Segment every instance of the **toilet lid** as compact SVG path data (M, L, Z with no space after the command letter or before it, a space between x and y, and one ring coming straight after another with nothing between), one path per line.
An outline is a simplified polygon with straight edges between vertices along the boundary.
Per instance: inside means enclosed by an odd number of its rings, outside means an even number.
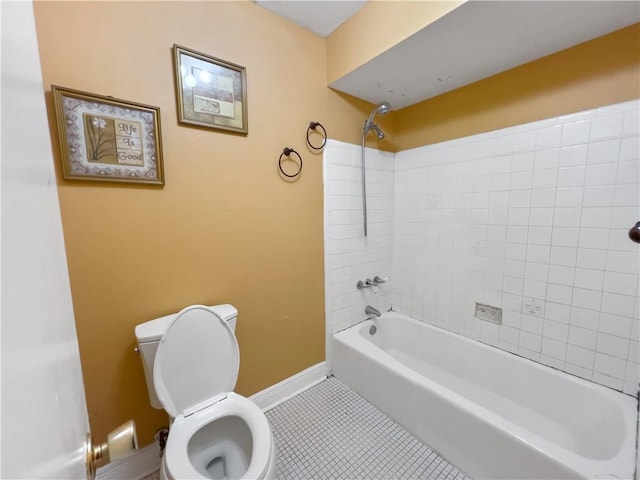
M239 350L236 338L230 326L206 306L196 305L181 310L170 324L160 340L155 357L153 377L155 389L159 399L166 411L174 418L179 414L187 415L216 402L234 389L239 369Z

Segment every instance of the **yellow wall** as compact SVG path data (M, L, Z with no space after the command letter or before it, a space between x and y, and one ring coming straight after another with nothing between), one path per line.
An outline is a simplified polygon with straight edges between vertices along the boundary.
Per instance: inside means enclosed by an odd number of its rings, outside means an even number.
M366 4L332 33L327 40L327 83L330 84L359 67L454 9L463 4L467 0L445 1L410 1L394 0L392 1L371 1Z
M62 181L58 164L59 194L91 428L96 440L104 440L108 431L130 418L136 419L141 444L149 443L157 428L168 424L165 413L149 407L140 361L134 353L134 325L196 303L232 303L240 310L237 332L242 355L237 392L250 395L324 359L322 159L305 148L305 132L310 121L321 121L332 138L359 143L362 123L373 106L327 89L325 40L280 18L250 2L35 2L36 24L56 162L59 154L50 90L52 84L160 107L166 181L164 188L112 183ZM177 125L172 46L176 43L247 67L249 132L247 137ZM305 158L299 181L287 184L277 174L277 160L284 146L294 147Z
M640 94L640 23L628 27L436 97L393 113L396 149L402 150L511 126L546 118L639 98Z

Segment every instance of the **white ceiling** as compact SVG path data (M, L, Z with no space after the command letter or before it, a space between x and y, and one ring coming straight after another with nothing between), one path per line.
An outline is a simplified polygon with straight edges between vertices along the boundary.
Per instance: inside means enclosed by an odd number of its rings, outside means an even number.
M396 110L419 102L619 29L640 21L640 1L595 1L591 0L539 1L535 0L501 1L470 0L397 45L331 84L332 88L376 104L386 100ZM325 37L367 2L358 1L300 1L255 0L259 4Z
M323 37L327 37L330 34L340 25L359 10L367 1L353 0L346 1L322 0L255 0L255 3Z

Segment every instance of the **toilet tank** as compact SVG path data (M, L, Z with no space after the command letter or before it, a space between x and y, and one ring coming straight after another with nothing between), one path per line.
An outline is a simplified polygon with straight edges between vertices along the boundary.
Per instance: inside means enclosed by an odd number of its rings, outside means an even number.
M157 409L164 409L156 394L153 379L153 369L156 352L160 339L178 313L174 313L139 324L135 328L135 333L139 352L143 367L148 392L151 405ZM238 311L235 307L229 304L221 304L207 307L213 311L222 319L228 323L234 333L235 331Z

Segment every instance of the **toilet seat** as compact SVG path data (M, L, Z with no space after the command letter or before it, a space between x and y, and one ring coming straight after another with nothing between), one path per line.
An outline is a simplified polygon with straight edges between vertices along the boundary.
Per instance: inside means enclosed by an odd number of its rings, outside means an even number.
M167 327L160 340L155 357L153 375L154 386L158 397L165 410L174 418L181 414L185 417L226 397L226 393L234 390L239 369L239 349L235 335L230 326L211 309L201 305L194 305L180 311Z
M254 403L248 399L237 394L230 392L227 398L213 406L195 413L187 417L179 416L172 424L163 460L165 472L168 478L183 479L206 478L194 465L190 456L188 448L189 443L195 434L212 423L222 419L235 416L245 422L250 432L252 442L251 455L246 471L236 478L249 479L263 479L270 468L273 455L273 438L269 424L261 409Z
M153 379L158 398L165 409L174 419L170 429L163 461L163 470L168 478L180 479L195 478L210 478L206 472L206 465L217 456L212 453L218 446L242 453L245 461L239 462L245 471L234 476L244 479L262 479L273 470L273 439L270 426L263 412L255 403L233 392L236 383L239 367L239 349L233 329L209 307L196 305L184 309L176 315L163 334L158 346L154 363ZM219 436L217 431L224 430L224 420L233 422L245 432L240 435L245 444L244 448L235 448L227 437ZM196 441L201 444L202 455L194 455L190 449ZM246 448L246 439L250 437L250 448Z

